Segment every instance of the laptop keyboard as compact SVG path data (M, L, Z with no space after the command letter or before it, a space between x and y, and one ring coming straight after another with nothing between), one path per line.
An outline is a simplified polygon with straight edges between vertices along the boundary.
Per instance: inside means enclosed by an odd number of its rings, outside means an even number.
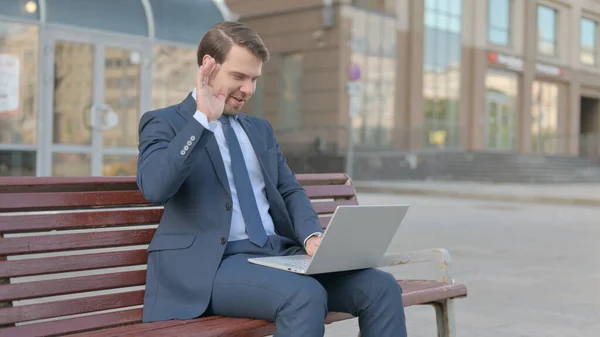
M310 264L310 260L282 260L283 264L287 267L288 267L299 270L306 270Z

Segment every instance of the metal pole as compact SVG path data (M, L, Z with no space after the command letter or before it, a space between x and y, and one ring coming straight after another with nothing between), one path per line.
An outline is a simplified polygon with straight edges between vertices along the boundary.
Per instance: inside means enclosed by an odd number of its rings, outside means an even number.
M353 175L354 150L354 130L353 123L354 117L353 119L352 113L349 114L348 133L348 144L347 148L346 167L345 172L351 179ZM351 104L350 110L352 110L353 100L350 100L350 106Z

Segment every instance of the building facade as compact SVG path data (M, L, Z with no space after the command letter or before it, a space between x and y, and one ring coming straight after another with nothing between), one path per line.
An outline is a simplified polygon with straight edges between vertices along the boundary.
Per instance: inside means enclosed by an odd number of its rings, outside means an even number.
M263 36L273 55L255 97L252 111L269 119L280 132L279 138L289 149L324 144L331 148L344 149L348 143L346 127L349 123L349 97L345 89L351 66L359 65L363 92L358 115L352 122L357 151L446 149L568 156L597 156L600 143L600 62L598 58L598 23L600 19L600 1L584 0L371 0L340 1L310 0L301 2L261 0L257 1L227 0L229 7Z
M599 156L600 143L600 61L598 57L598 23L600 19L600 0L219 0L207 1L121 0L117 2L97 0L0 0L0 175L76 176L81 175L134 175L137 153L137 122L143 112L179 102L192 89L197 69L196 48L202 34L216 22L239 19L261 33L273 56L265 66L247 112L265 117L271 122L286 154L298 153L300 158L328 150L342 160L349 143L349 124L357 153L455 150L499 152L561 156ZM359 70L362 89L355 118L349 119L350 99L347 90L351 67Z
M145 111L181 102L193 88L197 71L196 51L201 37L214 23L231 19L231 14L223 1L180 0L176 1L150 0L121 0L117 1L87 0L0 0L0 176L77 176L100 175L135 175L136 171L138 119Z

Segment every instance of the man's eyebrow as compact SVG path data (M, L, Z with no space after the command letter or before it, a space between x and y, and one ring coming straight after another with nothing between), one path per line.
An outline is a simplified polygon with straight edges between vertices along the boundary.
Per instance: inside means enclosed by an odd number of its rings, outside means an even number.
M237 71L232 71L230 72L234 75L238 75L244 77L251 77L253 76L250 76L244 73ZM259 74L259 75L252 77L254 78L258 78L262 76L262 74Z

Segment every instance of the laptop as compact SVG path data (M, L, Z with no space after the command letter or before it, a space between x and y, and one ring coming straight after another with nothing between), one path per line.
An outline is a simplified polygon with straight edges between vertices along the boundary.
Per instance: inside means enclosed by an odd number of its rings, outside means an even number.
M397 231L408 209L409 205L357 205L355 206L338 206L328 226L325 231L320 244L312 258L306 254L302 255L249 258L248 261L252 263L296 273L307 275L380 267L384 265L384 255Z

